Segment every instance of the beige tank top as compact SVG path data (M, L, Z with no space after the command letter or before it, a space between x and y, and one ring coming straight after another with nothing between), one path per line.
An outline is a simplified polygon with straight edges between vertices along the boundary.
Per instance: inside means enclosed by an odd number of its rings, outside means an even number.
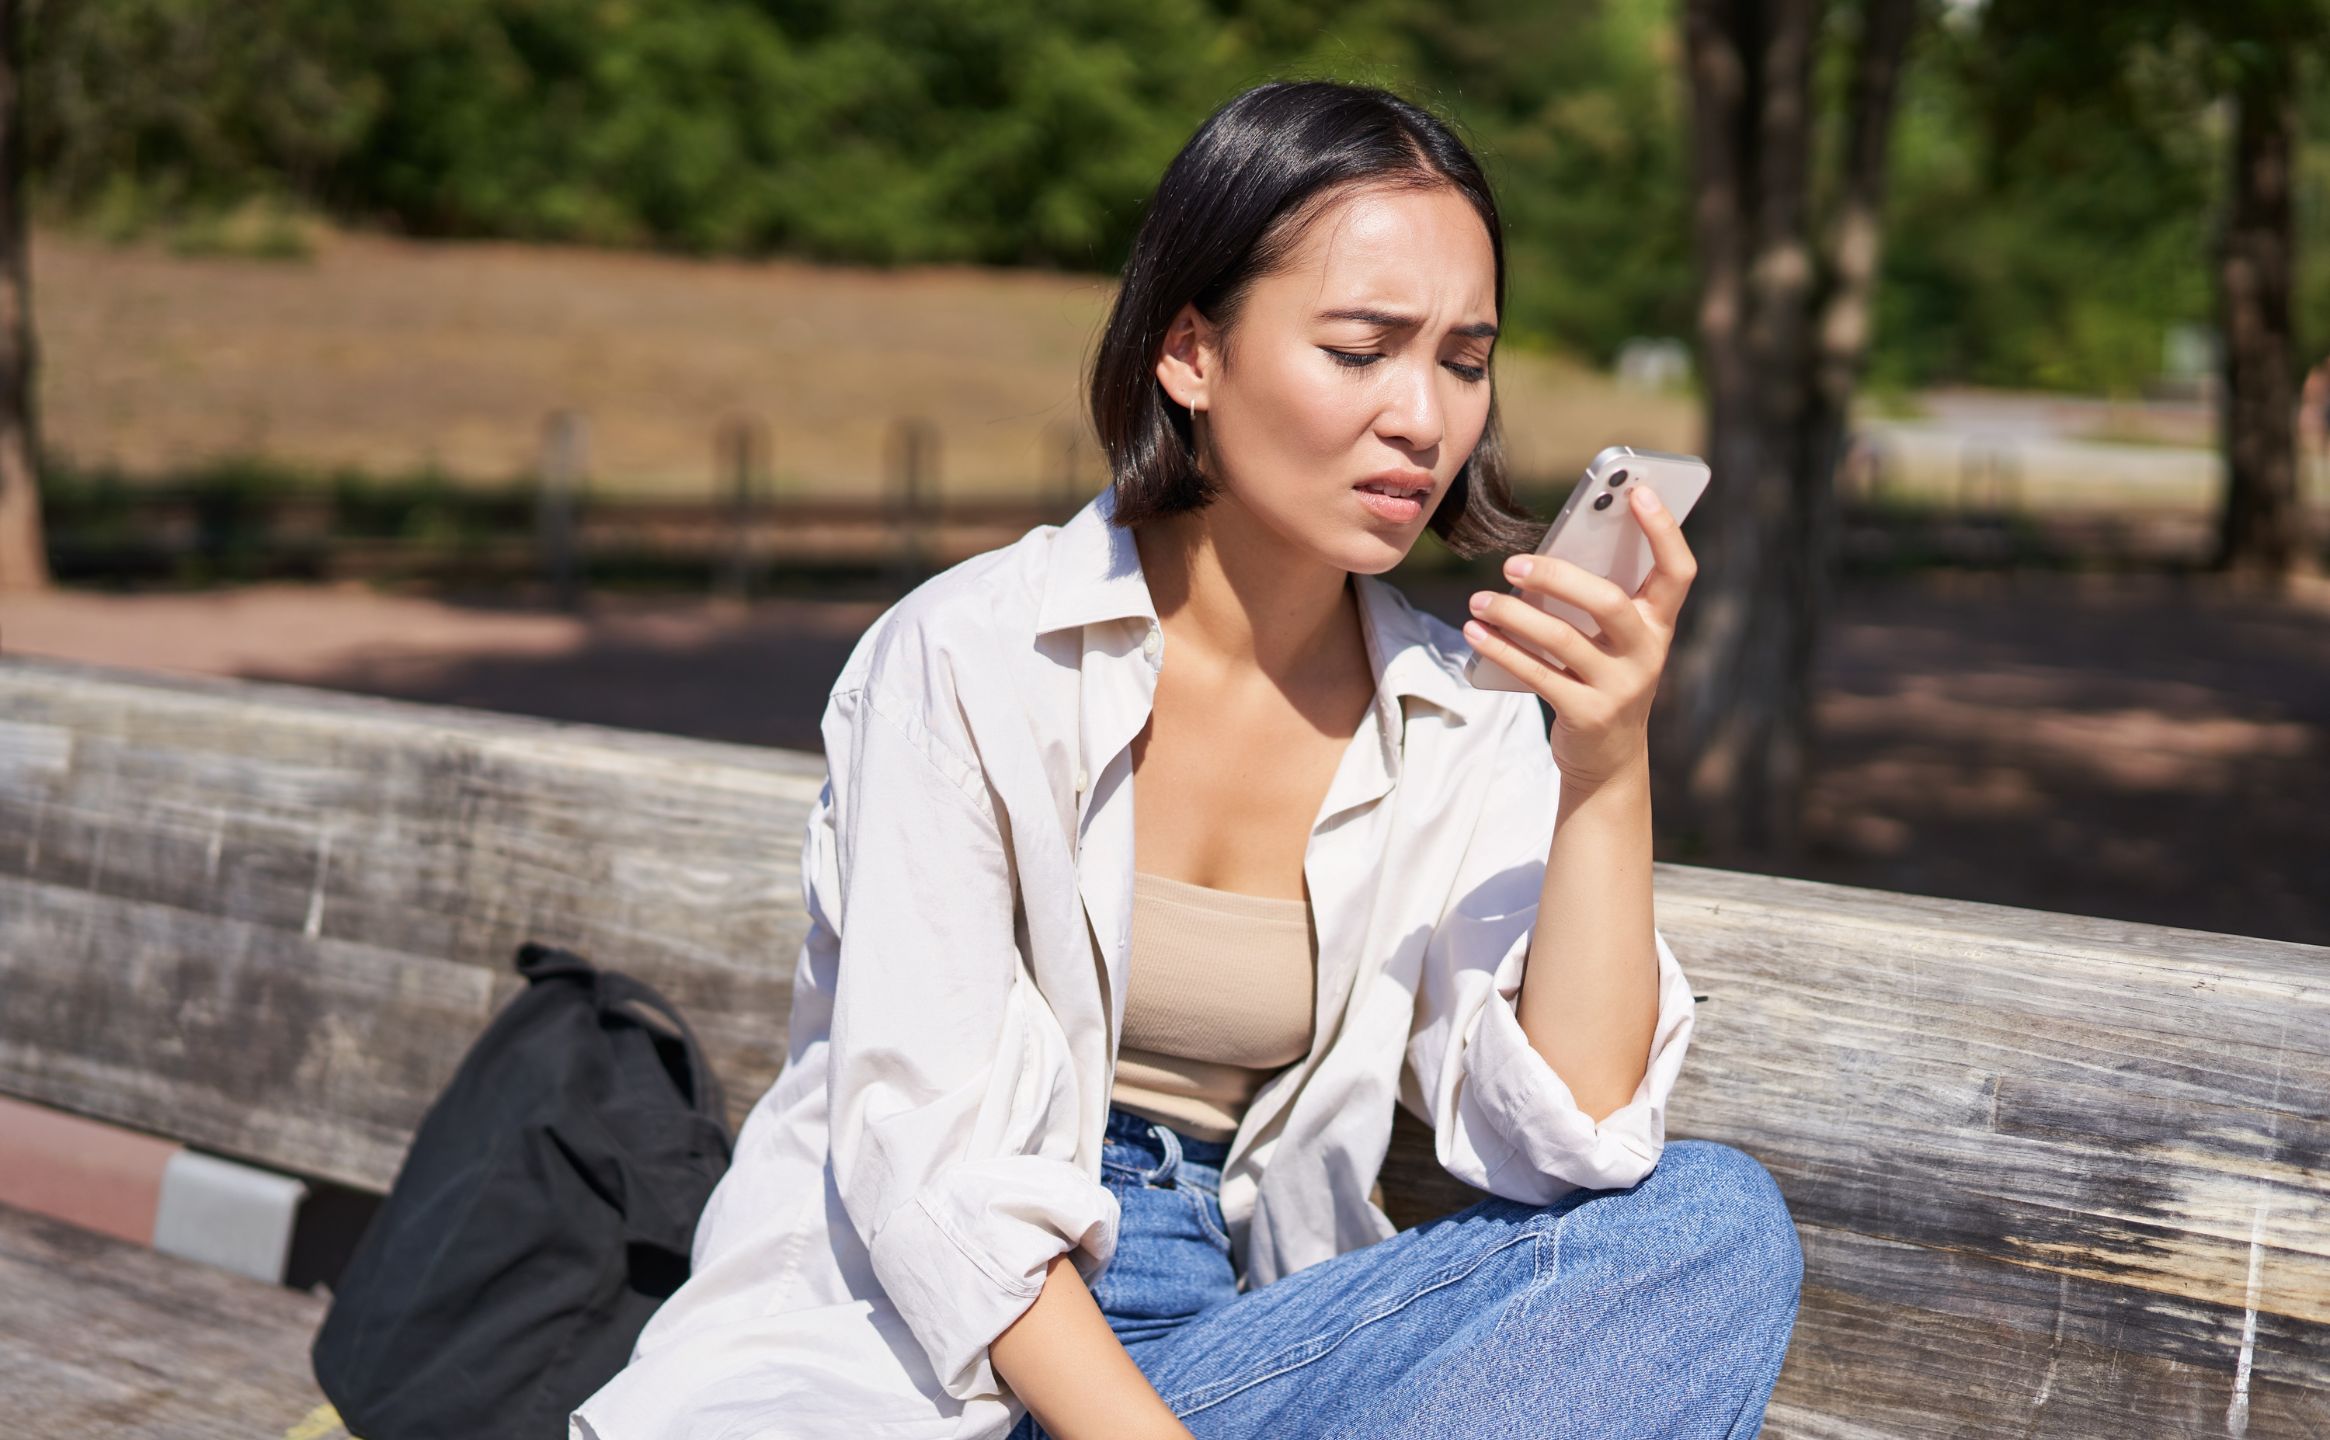
M1192 1136L1226 1142L1233 1137L1247 1103L1270 1076L1307 1056L1313 1040L1316 997L1316 937L1309 902L1224 891L1136 870L1126 1009L1111 1102Z

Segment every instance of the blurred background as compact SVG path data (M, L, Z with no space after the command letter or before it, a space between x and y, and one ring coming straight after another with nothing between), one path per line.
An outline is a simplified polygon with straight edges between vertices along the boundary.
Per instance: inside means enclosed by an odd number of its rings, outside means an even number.
M263 678L814 751L826 690L865 624L932 571L1069 515L1107 482L1082 414L1080 381L1149 186L1209 110L1263 79L1325 76L1389 86L1455 121L1499 186L1512 272L1495 384L1525 498L1548 519L1588 456L1612 442L1707 454L1718 480L1687 529L1704 567L1657 710L1661 857L1924 893L2330 944L2330 279L2330 0L1799 0L862 0L26 0L0 9L0 652ZM1393 580L1453 624L1500 557L1461 563L1427 534Z

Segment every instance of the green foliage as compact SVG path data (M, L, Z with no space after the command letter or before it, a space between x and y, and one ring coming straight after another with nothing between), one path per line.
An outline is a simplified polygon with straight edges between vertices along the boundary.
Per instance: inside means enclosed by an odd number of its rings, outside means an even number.
M1987 35L1935 27L1911 67L1896 136L1895 173L1873 381L1898 385L1948 379L1974 383L2132 393L2159 372L2168 326L2208 320L2211 305L2207 245L2221 137L2198 97L2161 95L2148 107L2049 97L2041 86L2009 91L1997 47Z
M1697 295L1690 246L1682 90L1673 69L1676 46L1667 4L1633 0L1452 0L1415 29L1416 72L1438 78L1428 97L1464 122L1496 186L1505 221L1511 270L1510 331L1523 342L1556 342L1606 363L1631 335L1689 335Z
M242 5L213 0L34 0L25 7L27 146L37 174L48 190L74 208L104 207L119 221L307 187L371 125L384 104L377 87L342 62L328 0Z
M958 262L1112 270L1121 263L1151 185L1200 118L1229 95L1273 76L1321 76L1384 84L1449 115L1488 165L1506 213L1511 273L1507 335L1608 360L1630 335L1689 335L1697 296L1690 246L1686 106L1672 0L591 0L28 0L27 141L39 203L110 236L161 232L180 248L263 256L303 254L303 214L408 231L888 264ZM1894 392L1940 380L2126 391L2156 372L2166 326L2209 319L2207 252L2222 149L2212 94L2271 47L2200 44L2157 27L2172 0L1991 0L1981 25L1927 27L1903 92L1872 385ZM2302 291L2310 316L2330 315L2330 173L2316 148L2301 171ZM2211 14L2312 14L2320 0L2240 0ZM1824 107L1840 106L1836 43L1822 66ZM2108 64L2111 84L2070 83ZM2089 17L2090 44L2059 6Z
M2296 284L2299 352L2327 338L2307 299L2330 293L2330 231L2321 186L2325 111L2319 96L2323 53L2330 44L2330 2L2305 0L1989 0L1962 48L1927 77L1956 89L1964 133L1978 136L1989 163L1984 189L1993 209L2015 216L2020 243L2004 256L2000 274L1963 288L1988 300L1986 318L1997 318L2000 299L2015 299L2024 337L1987 346L1990 371L2047 384L2126 392L2156 372L2162 339L2170 323L2213 323L2215 247L2230 161L2232 105L2295 93L2300 98ZM2029 333L2029 316L2044 320L2049 333Z
M31 154L46 191L66 208L89 212L129 176L142 199L116 213L205 204L286 186L347 218L436 235L487 235L717 252L781 251L851 260L1109 263L1128 238L1140 195L1214 96L1205 42L1220 30L1194 0L1162 0L1141 6L1001 0L768 7L741 0L400 0L360 8L309 0L253 7L224 0L49 0L30 27L36 99ZM267 86L277 72L306 77L287 92Z
M280 234L232 241L226 217L253 197L291 197L349 221L438 236L490 236L879 263L968 262L1112 270L1123 261L1150 186L1198 121L1231 93L1274 76L1321 76L1384 84L1442 108L1480 145L1513 218L1511 335L1607 354L1644 327L1679 332L1690 314L1674 86L1658 54L1668 23L1655 0L1453 0L1212 0L826 0L391 0L356 8L325 0L41 0L31 12L31 156L45 200L112 236L167 228L188 248L297 252Z

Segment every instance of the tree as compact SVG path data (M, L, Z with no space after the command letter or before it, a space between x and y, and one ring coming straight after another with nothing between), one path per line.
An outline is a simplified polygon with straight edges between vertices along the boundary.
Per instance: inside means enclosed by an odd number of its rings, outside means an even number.
M34 337L23 194L24 145L20 55L20 10L18 0L0 0L0 591L43 588L49 581L40 519Z
M2008 113L2002 131L2017 132L2016 118L2041 106L2095 105L2129 111L2160 107L2161 91L2171 88L2219 102L2227 112L2224 189L2212 257L2220 344L2219 432L2226 472L2214 566L2279 582L2305 561L2294 426L2296 363L2292 300L2297 280L2294 187L2298 145L2297 94L2301 65L2330 41L2330 5L2321 0L2224 0L2202 7L2171 0L1991 0L1982 22L1995 54L2012 58L1999 67L1996 103Z
M1783 855L1797 848L1802 786L1812 739L1810 696L1819 621L1828 601L1836 519L1833 483L1850 402L1868 352L1892 123L1909 39L1920 18L1916 0L1868 0L1832 11L1818 0L1686 0L1684 44L1691 111L1693 222L1700 276L1698 336L1714 482L1693 518L1701 574L1668 662L1673 692L1653 714L1662 812L1715 856ZM1840 164L1825 215L1816 214L1817 78L1829 18L1849 21L1849 81Z
M2256 34L2227 46L2232 118L2227 197L2216 257L2222 384L2218 424L2227 477L2220 514L2214 567L2280 581L2298 567L2304 531L2294 424L2296 357L2293 336L2292 296L2296 279L2293 192L2297 144L2296 59L2269 34ZM2219 24L2247 7L2231 6L2216 15Z

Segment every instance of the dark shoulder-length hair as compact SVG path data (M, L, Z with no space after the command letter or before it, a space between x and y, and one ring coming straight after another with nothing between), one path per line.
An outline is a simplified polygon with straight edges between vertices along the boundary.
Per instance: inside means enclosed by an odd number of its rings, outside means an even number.
M1092 369L1088 399L1116 493L1112 521L1123 527L1211 504L1216 485L1201 474L1191 415L1165 392L1154 371L1170 321L1188 303L1228 335L1250 285L1283 263L1309 223L1351 186L1449 187L1471 204L1487 228L1495 259L1495 295L1500 317L1505 307L1505 254L1497 206L1479 163L1445 123L1413 103L1380 89L1326 81L1277 81L1255 87L1230 100L1206 120L1167 168L1142 219ZM1512 496L1493 394L1482 436L1428 525L1460 557L1534 548L1546 528L1518 508Z

